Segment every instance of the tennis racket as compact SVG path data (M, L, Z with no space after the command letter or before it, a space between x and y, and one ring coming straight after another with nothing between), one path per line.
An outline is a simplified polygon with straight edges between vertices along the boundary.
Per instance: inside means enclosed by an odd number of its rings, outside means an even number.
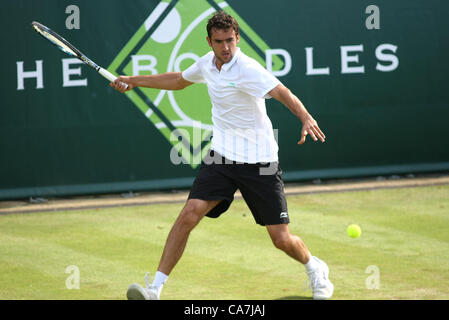
M37 22L32 22L32 27L42 36L48 40L62 51L67 54L75 57L79 59L83 62L97 71L98 73L111 82L114 82L117 78L117 77L105 69L99 66L82 53L75 47L65 39L49 28ZM128 85L123 83L127 89Z

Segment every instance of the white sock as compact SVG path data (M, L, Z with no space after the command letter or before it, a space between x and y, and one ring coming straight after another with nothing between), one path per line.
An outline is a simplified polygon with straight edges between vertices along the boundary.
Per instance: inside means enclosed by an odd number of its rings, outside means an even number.
M311 253L309 252L310 257L309 261L305 264L304 265L305 267L307 272L314 270L317 266L317 263L315 259L313 259L313 257Z
M162 288L168 277L167 275L159 271L157 271L154 278L152 285L153 286L155 286L160 291Z

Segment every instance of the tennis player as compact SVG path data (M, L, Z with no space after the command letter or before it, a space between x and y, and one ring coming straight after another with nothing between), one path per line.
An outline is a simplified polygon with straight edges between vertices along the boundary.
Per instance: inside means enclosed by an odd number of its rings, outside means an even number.
M329 270L327 264L311 254L303 241L297 236L290 233L288 225L289 219L281 171L278 162L278 148L271 122L266 113L265 99L272 97L284 104L302 123L301 138L298 144L303 144L309 134L313 140L324 142L325 136L314 119L298 98L275 77L253 59L245 55L237 46L239 42L239 26L233 17L223 11L219 11L209 19L207 26L207 41L212 50L197 61L185 71L143 76L120 76L111 86L121 92L138 87L154 88L168 90L179 90L196 83L206 83L212 104L213 135L211 150L203 161L189 194L188 199L169 233L158 268L152 283L146 278L146 288L134 283L130 285L127 292L128 299L158 300L165 282L182 255L190 233L204 216L217 218L228 209L234 197L234 193L239 189L257 224L265 226L275 247L283 251L292 258L303 264L309 277L314 299L329 299L333 293L333 285L329 279ZM128 84L127 89L120 82ZM232 143L237 140L244 143Z

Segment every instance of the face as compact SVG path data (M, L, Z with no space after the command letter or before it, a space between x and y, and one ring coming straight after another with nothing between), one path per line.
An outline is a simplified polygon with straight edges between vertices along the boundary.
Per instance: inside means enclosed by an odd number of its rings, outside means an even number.
M231 61L237 49L237 45L239 42L239 35L235 33L234 28L230 28L226 30L214 29L211 30L211 38L207 37L208 44L214 52L216 59L216 64L219 70L222 65Z

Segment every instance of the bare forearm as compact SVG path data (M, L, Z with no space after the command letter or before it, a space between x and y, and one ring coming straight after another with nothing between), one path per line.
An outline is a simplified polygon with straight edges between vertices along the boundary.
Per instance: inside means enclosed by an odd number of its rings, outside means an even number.
M132 76L119 76L115 81L110 83L110 86L122 93L131 90L136 87L142 87L159 89L166 90L180 90L194 83L188 81L183 78L181 72L170 72L168 73L158 74L154 75Z
M270 93L274 94L272 96L281 102L296 116L303 122L307 120L306 119L312 117L309 113L306 108L296 95L295 95L287 88L283 86Z
M271 90L269 93L272 97L283 103L290 111L300 119L303 125L301 135L301 140L297 143L301 144L305 142L306 135L310 134L315 141L320 140L323 142L325 141L325 136L323 132L322 132L314 118L311 116L305 107L302 103L289 89L282 85L278 85L275 89Z
M289 90L286 98L286 102L285 104L289 110L299 118L302 122L307 121L305 120L311 117L311 116L304 105L303 104L299 99L297 96L290 92L290 90Z
M136 76L129 77L129 82L135 87L142 87L159 89L168 90L179 90L184 88L185 86L182 85L182 78L181 73L177 72L172 72L168 73L152 75L148 75Z

